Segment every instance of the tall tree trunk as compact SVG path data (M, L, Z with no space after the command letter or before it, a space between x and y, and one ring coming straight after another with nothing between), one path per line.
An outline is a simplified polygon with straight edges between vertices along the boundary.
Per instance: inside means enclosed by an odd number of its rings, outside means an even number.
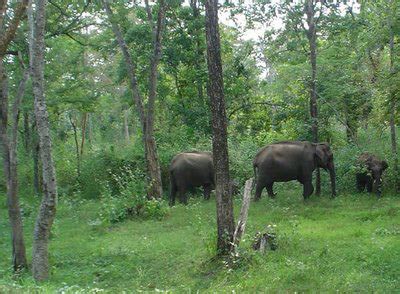
M19 108L25 89L26 80L28 79L28 72L25 72L19 86L12 110L12 117L11 122L12 126L10 138L8 134L8 81L3 61L10 43L14 38L20 22L25 13L28 2L28 0L23 0L18 2L13 12L8 12L7 1L0 1L0 107L0 145L3 150L3 161L4 175L6 180L8 209L11 228L12 242L12 261L14 270L17 271L27 267L27 265L23 235L23 230L22 219L19 206L17 174L17 152L18 124Z
M26 82L28 78L28 71L25 72L19 85L18 91L12 109L12 115L11 120L12 128L10 136L8 134L8 84L3 62L3 58L1 55L0 60L0 103L1 107L0 112L0 140L3 153L3 161L4 175L6 180L8 212L10 221L12 245L12 262L14 271L18 271L27 268L26 252L23 234L23 225L19 202L18 189L17 158L18 121L19 111L22 98L24 94Z
M161 173L154 136L154 114L155 100L157 96L158 66L161 55L161 35L164 27L165 15L165 4L163 0L158 0L159 8L157 20L157 25L153 24L151 12L148 1L145 1L149 23L152 29L153 39L153 54L150 61L149 90L147 109L147 114L144 109L143 100L139 90L136 75L136 68L132 60L129 50L119 27L114 18L113 13L107 1L103 0L102 2L123 56L126 63L132 95L142 128L143 136L142 138L144 146L147 165L147 170L149 178L149 198L162 198Z
M315 9L314 0L307 0L306 5L306 11L308 28L307 33L308 42L309 42L311 71L310 90L310 114L311 118L312 138L314 143L318 143L318 119L317 96L316 88L317 66L317 57L316 30L315 13ZM316 176L316 194L320 196L321 188L320 169L317 167Z
M32 266L33 276L35 280L42 281L47 279L49 275L48 246L49 236L56 212L57 196L56 174L52 154L52 145L50 131L49 121L44 91L44 64L45 42L44 42L46 14L46 0L35 0L35 23L31 28L34 37L29 40L31 44L30 60L31 64L31 74L33 86L34 99L34 104L40 147L40 154L42 163L43 181L43 187L44 193L35 225L33 241Z
M398 164L398 160L396 128L396 123L395 123L397 103L395 90L391 86L389 95L390 103L390 120L391 142L391 147L394 160L393 169L395 173L395 182L396 190L398 191L400 190L399 169ZM390 8L389 15L389 42L390 66L390 76L391 78L395 76L396 72L394 61L395 54L394 49L394 35L393 20L391 14L396 15ZM393 7L393 0L390 0L390 6L395 12L395 7Z
M234 230L234 221L232 197L230 193L229 165L227 137L227 123L224 94L221 56L220 47L220 39L218 23L218 0L206 0L206 26L207 54L209 78L209 83L208 92L211 102L212 119L213 141L213 156L216 180L217 229L218 233L217 249L219 254L228 254L232 249L232 245Z
M156 27L153 25L152 16L147 0L145 0L147 10L150 24L153 28L153 54L151 58L149 81L149 94L147 106L146 129L146 133L145 137L147 150L148 169L151 180L149 190L149 195L153 198L162 198L162 190L161 171L157 153L156 142L154 136L154 115L155 101L157 96L158 68L161 56L162 33L164 28L165 16L165 7L164 0L159 0L159 8Z
M35 113L33 117L32 128L32 147L33 169L33 178L34 192L36 196L39 196L42 190L41 188L43 182L42 177L40 173L40 159L39 161L40 154L40 150L39 135L37 129L37 124L36 117ZM27 8L27 16L29 29L28 36L29 57L30 63L30 68L32 72L32 61L34 33L34 19L32 5L33 0L29 0L29 4Z

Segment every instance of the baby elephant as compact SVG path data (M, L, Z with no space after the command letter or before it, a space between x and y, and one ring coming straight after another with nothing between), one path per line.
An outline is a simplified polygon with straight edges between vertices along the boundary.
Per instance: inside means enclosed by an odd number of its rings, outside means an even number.
M178 194L180 202L187 204L187 199L186 192L190 189L202 186L204 190L204 198L209 200L211 191L215 186L214 176L213 159L211 152L201 152L193 151L189 152L179 153L172 159L169 170L170 176L170 204L172 207L175 203L176 194Z
M362 170L356 174L356 180L357 188L359 192L363 192L366 186L368 192L372 192L376 193L379 198L381 191L382 175L383 171L387 169L388 165L386 161L380 159L376 156L367 152L363 152L359 157L358 162Z

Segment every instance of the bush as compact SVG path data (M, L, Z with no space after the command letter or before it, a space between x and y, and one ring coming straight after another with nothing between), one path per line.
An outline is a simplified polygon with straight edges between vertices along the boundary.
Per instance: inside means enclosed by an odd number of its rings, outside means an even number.
M145 169L144 157L138 152L129 148L125 148L124 150L115 150L113 147L108 150L99 150L94 154L86 157L86 159L82 162L80 184L82 196L89 199L98 198L102 192L102 186L107 185L112 195L120 195L126 184L121 182L126 175L128 171L135 170L136 175L139 175L145 183L144 173Z
M103 224L112 224L122 222L129 218L133 218L137 217L143 219L147 219L152 218L157 219L161 219L167 214L168 210L167 206L163 200L148 200L146 194L146 184L145 177L137 170L133 170L126 168L122 174L110 174L120 191L120 195L113 194L111 187L107 183L103 185L101 196L101 209L99 213L99 218Z

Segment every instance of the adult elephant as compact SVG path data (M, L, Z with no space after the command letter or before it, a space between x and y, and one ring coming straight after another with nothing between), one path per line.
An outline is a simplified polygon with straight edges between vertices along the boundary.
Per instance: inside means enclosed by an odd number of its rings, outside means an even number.
M273 190L273 186L274 182L285 182L293 180L299 181L303 186L303 195L304 199L308 198L313 192L314 188L312 184L312 173L318 167L322 168L330 172L331 185L332 191L332 197L336 196L335 185L335 170L332 151L327 143L312 143L305 141L287 141L285 142L280 142L268 145L260 150L254 158L253 165L256 181L256 187L255 200L259 200L263 189L266 188L270 197L275 197Z
M357 188L359 192L363 192L366 187L367 191L376 193L379 198L381 192L380 189L382 181L382 175L384 171L389 167L386 161L380 159L376 156L367 152L365 152L360 155L358 159L358 163L360 167L360 171L356 175L356 182Z
M174 205L177 193L181 203L187 204L187 197L186 192L190 189L202 186L204 190L204 198L209 200L211 191L215 186L214 176L213 159L211 152L203 152L194 151L190 152L179 153L172 159L169 170L170 176L170 206Z

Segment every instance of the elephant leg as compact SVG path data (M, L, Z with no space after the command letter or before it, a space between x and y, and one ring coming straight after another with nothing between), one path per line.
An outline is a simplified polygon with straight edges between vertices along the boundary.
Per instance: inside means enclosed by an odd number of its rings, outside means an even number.
M312 185L312 180L310 179L311 180L304 181L303 188L303 195L304 199L308 199L311 194L312 196L312 194L314 190L313 183Z
M366 185L365 176L363 175L356 175L356 184L358 192L360 192L360 193L364 191Z
M267 183L266 187L268 194L269 197L273 199L274 199L276 195L273 191L273 182L268 184Z
M255 196L254 200L256 201L260 200L262 192L262 191L264 188L265 187L264 184L263 184L259 181L258 183L257 181L256 188Z
M180 202L186 205L188 204L186 189L182 189L182 188L178 190L179 198Z
M367 192L368 191L370 194L373 190L373 181L371 177L369 176L367 176L366 181Z
M212 189L211 184L206 184L204 185L203 186L204 199L206 200L209 200L210 198L211 191Z
M170 195L169 204L170 206L174 206L175 204L175 200L177 191L177 187L176 187L175 183L171 182L170 191Z

